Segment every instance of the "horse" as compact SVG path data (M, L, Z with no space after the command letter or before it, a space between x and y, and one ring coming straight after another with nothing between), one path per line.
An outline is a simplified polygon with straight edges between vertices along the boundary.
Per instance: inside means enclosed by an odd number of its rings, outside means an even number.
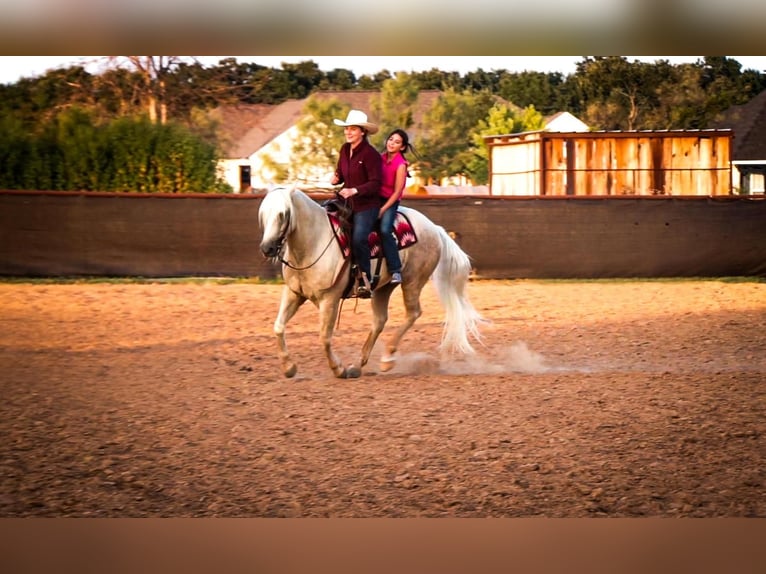
M285 334L287 324L306 301L311 301L320 311L319 339L330 368L337 378L358 378L367 364L372 350L387 321L389 301L396 285L390 283L391 277L383 261L379 281L372 292L371 301L373 320L358 363L344 366L332 348L332 337L340 305L350 281L351 261L342 252L325 208L296 186L276 186L267 192L259 206L258 219L262 234L260 249L265 258L282 262L281 270L284 281L279 308L273 327L283 374L287 379L295 376L297 368L288 351ZM400 251L403 281L400 285L407 319L390 336L380 362L381 372L389 371L395 364L397 351L404 335L421 315L420 293L429 280L433 277L439 299L445 312L440 348L445 351L467 355L476 353L468 337L482 343L478 325L485 321L469 300L466 291L471 269L470 259L444 229L416 210L400 205L398 210L406 214L417 237L416 243Z

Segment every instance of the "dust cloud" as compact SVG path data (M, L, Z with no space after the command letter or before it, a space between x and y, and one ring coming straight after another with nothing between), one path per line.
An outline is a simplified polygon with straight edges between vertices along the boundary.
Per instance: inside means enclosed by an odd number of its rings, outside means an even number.
M543 355L528 348L527 344L521 340L504 349L497 351L488 352L484 350L480 351L475 355L460 358L448 355L442 356L421 352L402 354L398 356L397 365L390 373L395 374L435 374L458 375L481 374L526 373L538 374L558 369L548 364Z

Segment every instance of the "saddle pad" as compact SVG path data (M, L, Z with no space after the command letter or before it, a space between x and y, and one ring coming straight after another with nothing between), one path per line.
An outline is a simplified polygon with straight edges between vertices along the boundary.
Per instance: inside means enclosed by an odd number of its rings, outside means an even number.
M402 212L398 212L394 224L394 234L397 240L397 245L399 250L409 247L417 242L417 237L413 228L408 218ZM339 219L335 213L328 213L328 217L334 233L344 258L348 258L351 254L350 237L347 231L343 228ZM368 238L370 249L370 257L373 259L382 257L382 249L379 228L375 228L370 234Z

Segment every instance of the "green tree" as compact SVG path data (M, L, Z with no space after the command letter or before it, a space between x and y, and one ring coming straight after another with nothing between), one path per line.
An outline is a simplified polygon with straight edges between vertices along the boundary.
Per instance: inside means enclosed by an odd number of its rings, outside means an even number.
M462 90L477 91L487 91L494 94L498 93L500 74L494 71L486 72L481 67L476 70L471 72L467 72L461 79L460 86Z
M698 64L683 64L678 66L670 66L666 68L666 75L663 81L658 84L656 93L657 97L657 105L644 116L644 120L641 125L641 129L701 129L707 126L708 120L704 111L708 95L702 86L702 67Z
M0 189L16 189L23 188L29 177L30 173L36 169L32 138L23 120L9 113L2 113L0 117ZM28 189L34 189L35 185L31 185ZM32 184L34 180L28 183Z
M559 73L547 73L532 71L526 71L518 73L502 73L498 83L497 94L504 99L522 108L532 105L544 115L549 115L565 109L566 103L564 90L564 76Z
M741 64L733 59L721 56L707 56L698 64L702 67L701 82L701 87L708 95L704 108L704 115L706 122L712 121L719 114L732 106L745 103L766 87L765 76L761 73L760 78L750 70L746 75L741 72Z
M535 110L534 106L530 105L521 110L506 103L496 103L489 111L486 118L479 121L472 137L472 144L471 148L472 156L466 168L475 184L486 184L489 179L489 153L484 136L497 135L539 130L543 129L545 121L541 113Z
M409 130L414 121L414 108L418 98L419 89L417 80L413 75L400 71L396 76L383 82L379 97L371 99L371 116L377 118L380 129L378 133L370 137L370 142L378 148L383 148L384 139L392 129L398 128Z
M446 90L425 114L422 130L422 135L418 147L421 158L418 162L419 175L429 181L438 181L445 177L456 176L472 177L471 171L474 160L474 152L471 148L472 135L477 131L480 120L484 119L495 102L495 98L488 92L475 93L468 91L459 92L452 90Z
M103 124L93 123L91 112L73 106L61 112L38 133L30 135L22 122L7 115L0 116L0 180L7 189L22 189L182 193L187 192L231 192L231 188L217 178L217 155L215 146L200 139L183 126L174 123L154 124L147 118L122 118Z
M154 150L150 163L153 174L154 191L162 193L201 193L221 190L217 185L215 168L216 156L214 147L202 142L183 127L175 124L168 124L158 129L155 135Z
M584 100L584 121L596 129L615 130L637 130L642 124L644 115L656 105L657 76L654 64L638 61L630 62L624 57L609 56L605 57L586 58L576 65L580 92Z
M146 117L141 118L119 118L106 126L104 140L110 159L108 171L108 191L147 193L155 191L154 184L153 161L155 142L155 136L157 129Z
M140 82L136 73L124 68L111 68L96 76L93 87L96 104L94 108L94 120L104 122L126 116L134 116L145 113L144 104L141 93Z
M319 90L353 90L356 86L356 75L350 70L341 68L337 68L327 72L325 77L320 82L318 86Z
M432 67L429 71L417 72L413 74L417 80L421 90L447 90L451 89L457 91L462 90L462 80L459 72L446 72Z
M140 79L141 99L149 118L151 122L165 124L168 120L168 101L167 82L173 68L177 66L182 60L180 56L113 56L108 58L110 62L120 65L126 62L134 69Z
M55 171L59 179L56 185L58 189L85 191L94 191L106 189L102 177L105 167L103 161L106 157L102 137L102 130L93 123L90 113L80 108L71 108L60 113L51 126L55 132L51 136L57 150Z
M316 63L311 60L293 64L282 63L282 67L289 75L291 83L291 90L289 96L292 99L303 99L309 96L312 92L316 90L325 76Z

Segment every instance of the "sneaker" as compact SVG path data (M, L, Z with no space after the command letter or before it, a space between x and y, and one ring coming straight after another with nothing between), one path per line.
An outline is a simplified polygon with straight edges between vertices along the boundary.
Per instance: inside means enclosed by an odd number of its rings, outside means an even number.
M395 285L400 284L401 284L402 280L402 278L401 273L397 272L392 273L392 274L390 283Z

